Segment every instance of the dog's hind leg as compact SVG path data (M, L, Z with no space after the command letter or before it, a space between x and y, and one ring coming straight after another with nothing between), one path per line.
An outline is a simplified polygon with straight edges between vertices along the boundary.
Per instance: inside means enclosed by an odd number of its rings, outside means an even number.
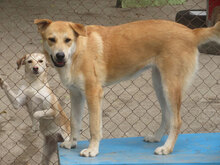
M159 142L164 134L165 134L166 130L167 130L169 117L169 112L166 100L164 95L164 91L163 87L160 73L157 67L153 67L152 72L152 76L153 86L155 90L156 94L157 97L160 104L162 115L162 119L161 124L159 128L155 133L156 134L149 136L151 135L146 136L144 140L147 142Z
M168 123L169 127L170 128L168 137L164 145L157 148L156 147L155 154L165 155L168 154L172 152L177 139L178 135L180 131L181 123L180 109L181 105L182 94L184 89L187 85L195 72L197 63L197 50L194 54L192 50L188 52L182 52L181 54L177 52L171 52L172 54L172 60L169 58L167 58L166 54L157 61L157 66L161 74L161 76L164 92L166 103L169 108L167 109L169 113L169 119Z
M50 161L50 159L52 155L57 149L57 139L54 137L57 135L50 135L45 137L45 142L43 148L43 155L41 163L43 165L49 165Z
M172 85L168 85L167 90L167 100L170 100L166 103L170 106L169 111L170 119L168 122L170 128L168 138L163 146L156 148L155 153L156 154L164 155L168 154L172 152L178 135L180 130L181 124L180 110L181 102L181 97L182 93L181 86L177 84L172 83Z

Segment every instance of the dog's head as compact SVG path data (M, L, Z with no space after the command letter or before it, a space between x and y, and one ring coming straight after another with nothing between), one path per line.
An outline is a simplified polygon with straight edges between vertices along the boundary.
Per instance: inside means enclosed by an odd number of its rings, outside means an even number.
M37 19L33 22L38 26L38 30L42 37L43 41L44 50L45 50L47 55L47 59L51 61L55 67L63 67L69 61L76 50L76 45L77 37L82 36L86 36L86 31L84 26L83 25L70 22L58 21L53 22L53 21L46 19Z
M20 65L25 65L25 70L26 74L30 74L34 76L39 76L46 71L47 67L47 65L48 65L45 57L44 54L38 53L34 53L32 54L28 54L24 56L20 59L17 62L17 69L18 69L22 66Z

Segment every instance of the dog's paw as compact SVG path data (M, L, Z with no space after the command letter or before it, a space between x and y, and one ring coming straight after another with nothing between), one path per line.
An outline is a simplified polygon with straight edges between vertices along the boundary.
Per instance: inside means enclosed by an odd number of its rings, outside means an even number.
M0 86L2 89L6 88L4 89L8 88L8 84L0 77Z
M33 132L37 132L39 129L39 124L34 125L32 126L32 130Z
M160 138L156 137L153 135L147 135L149 136L145 136L144 141L147 142L151 142L149 143L156 142L160 142Z
M61 143L60 146L60 147L68 149L75 148L77 144L77 142L75 141L65 141Z
M40 111L36 111L33 115L34 118L38 120L39 119L42 117L42 112Z
M156 148L157 149L153 152L157 155L166 155L172 152L172 150L168 147L164 145L165 146L163 146Z
M85 149L80 152L80 156L87 157L94 157L99 153L98 148L89 148Z
M3 88L3 86L4 82L2 78L0 78L0 87Z

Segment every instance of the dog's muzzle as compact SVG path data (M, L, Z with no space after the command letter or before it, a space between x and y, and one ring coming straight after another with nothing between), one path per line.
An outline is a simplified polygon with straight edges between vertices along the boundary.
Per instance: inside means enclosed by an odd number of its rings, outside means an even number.
M54 66L59 67L63 67L64 66L66 62L65 63L65 58L63 57L65 57L64 53L57 53L56 56L56 60L54 59L52 55L50 55L51 57L51 59L54 64Z
M34 68L33 66L33 73L35 74L39 74L39 68L35 66Z

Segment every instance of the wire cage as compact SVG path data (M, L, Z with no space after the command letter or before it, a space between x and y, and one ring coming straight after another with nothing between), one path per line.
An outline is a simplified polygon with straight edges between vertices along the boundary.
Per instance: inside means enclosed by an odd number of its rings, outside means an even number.
M155 5L150 4L144 7L132 8L116 8L116 1L108 0L96 0L92 1L86 0L46 0L42 1L38 0L21 0L17 1L9 0L0 0L0 77L9 84L11 90L17 92L25 84L24 77L24 67L18 70L16 68L16 61L24 55L36 52L42 52L42 41L33 20L37 18L46 18L54 20L60 20L71 21L87 25L92 24L96 24L108 26L120 24L138 20L157 19L163 19L175 21L176 14L183 10L188 10L207 9L207 1L201 0L185 0L180 3L172 4L168 3ZM144 136L147 134L152 134L159 128L161 117L160 107L153 89L151 79L151 70L148 70L137 78L119 83L105 88L102 108L103 112L103 138L116 138L123 137ZM183 99L183 103L181 109L182 122L181 133L220 132L220 127L220 56L216 55L201 53L199 59L199 68L192 84L186 92ZM31 164L39 164L42 155L43 141L43 136L39 131L33 132L31 128L32 123L29 115L25 107L21 107L16 110L11 104L3 90L0 89L0 165L13 164L18 165ZM51 88L57 97L68 117L70 113L70 103L69 92L61 83L59 77L54 68L50 67L48 71L48 80ZM89 139L88 115L87 106L83 117L81 135L81 140ZM51 159L51 164L58 164L56 152Z

